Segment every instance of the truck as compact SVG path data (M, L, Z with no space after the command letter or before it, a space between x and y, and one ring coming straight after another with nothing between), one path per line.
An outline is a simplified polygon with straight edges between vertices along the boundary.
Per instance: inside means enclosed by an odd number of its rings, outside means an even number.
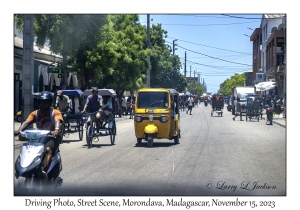
M232 108L231 110L233 115L235 115L237 111L236 112L237 102L237 97L241 98L240 99L240 102L241 106L246 105L247 97L248 94L255 94L255 90L256 91L254 86L244 86L238 87L234 86L236 87L232 87L232 91L231 104ZM245 112L246 111L245 109L241 109L241 112Z

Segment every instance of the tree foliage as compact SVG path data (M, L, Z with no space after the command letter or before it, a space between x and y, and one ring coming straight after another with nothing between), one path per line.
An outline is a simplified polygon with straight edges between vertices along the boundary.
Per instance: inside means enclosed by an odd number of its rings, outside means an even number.
M200 85L197 81L193 81L189 83L188 84L188 90L191 94L196 95L202 95L204 92L204 87L201 83Z
M100 88L111 88L117 90L135 90L144 87L146 82L146 72L149 67L151 74L151 87L158 87L173 88L181 92L188 86L185 77L180 73L181 63L179 57L171 54L172 51L170 46L166 44L167 31L162 28L161 24L151 26L150 31L150 49L147 48L146 35L146 27L140 24L138 15L132 14L103 15L71 14L57 15L39 14L34 16L34 33L36 37L36 44L42 48L47 41L52 52L63 56L63 62L64 69L76 73L80 82L84 88L89 88L92 86L96 86ZM15 19L17 27L21 32L23 28L23 15L15 15ZM147 56L150 56L150 64L147 59Z
M218 92L224 95L230 95L232 92L232 87L237 86L244 86L246 81L246 78L245 73L239 74L236 73L236 74L229 79L226 79L224 82L220 84L220 88Z

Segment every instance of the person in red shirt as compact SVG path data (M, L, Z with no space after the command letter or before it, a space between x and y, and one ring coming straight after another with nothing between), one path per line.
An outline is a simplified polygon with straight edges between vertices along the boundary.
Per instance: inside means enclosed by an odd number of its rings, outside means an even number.
M39 141L45 145L44 167L43 174L46 181L48 178L47 173L46 173L50 165L52 159L52 155L57 149L59 144L60 132L59 127L60 129L60 123L64 121L60 111L52 108L51 107L53 101L53 97L51 93L47 91L43 91L38 95L37 100L38 105L40 109L31 112L25 122L23 122L18 130L14 131L14 134L17 135L22 131L24 131L30 124L36 123L36 128L44 130L49 130L53 136L58 138L41 138Z

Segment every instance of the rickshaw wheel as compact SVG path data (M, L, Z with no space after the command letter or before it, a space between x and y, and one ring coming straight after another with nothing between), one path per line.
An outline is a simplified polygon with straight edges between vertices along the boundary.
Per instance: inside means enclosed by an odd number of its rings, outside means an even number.
M179 133L178 135L173 137L174 141L175 144L179 144Z
M83 136L83 124L80 124L78 127L79 140L82 140Z
M137 138L137 143L140 144L141 144L142 140L142 138Z
M211 118L213 116L213 112L211 112Z
M247 119L247 114L246 117L246 122L248 118Z
M148 147L153 147L153 134L148 134L147 140L148 142Z
M114 145L115 141L116 129L116 125L114 120L113 123L112 129L111 127L109 134L110 132L110 137L111 145Z
M221 115L222 118L222 111L220 115Z
M86 140L88 148L91 148L92 146L92 137L93 139L92 134L92 127L93 126L89 125L86 131Z

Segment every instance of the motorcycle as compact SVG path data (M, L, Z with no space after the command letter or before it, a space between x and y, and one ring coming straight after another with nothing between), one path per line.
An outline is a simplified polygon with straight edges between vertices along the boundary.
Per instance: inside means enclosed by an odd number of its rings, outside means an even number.
M266 124L272 125L273 117L273 110L272 105L270 108L269 105L266 105L266 109L267 119Z
M47 182L46 182L42 173L44 169L43 165L44 153L44 144L39 142L42 138L54 138L48 130L42 130L34 128L31 128L19 133L22 137L28 139L29 141L23 144L21 148L20 153L15 163L15 176L18 181L17 184L17 190L27 190L25 191L41 190L45 187L51 185L55 188L62 185L63 179L59 176L62 169L62 162L60 152L58 148L53 155L51 163L49 168L47 172L48 178Z
M205 106L207 106L208 102L209 101L205 100L204 101Z

